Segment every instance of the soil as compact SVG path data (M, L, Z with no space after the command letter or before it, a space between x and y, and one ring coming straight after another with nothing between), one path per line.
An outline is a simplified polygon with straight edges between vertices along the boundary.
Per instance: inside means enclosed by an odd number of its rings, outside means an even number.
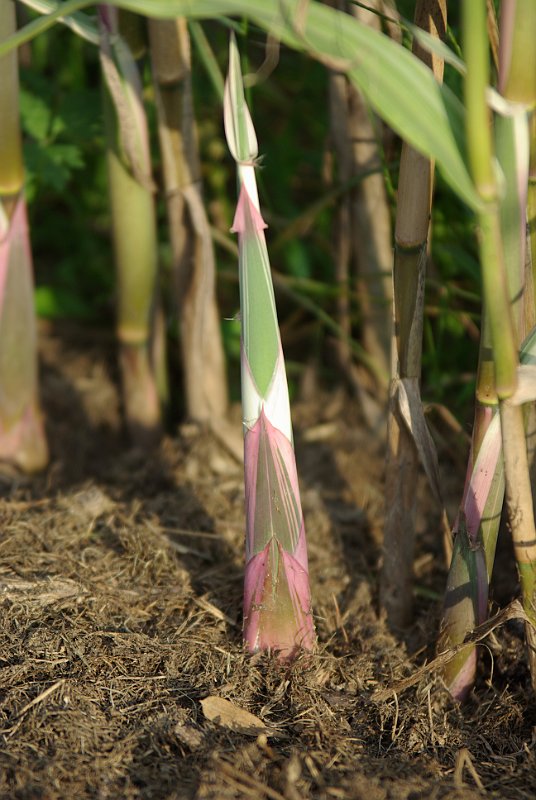
M294 406L297 453L307 531L318 649L285 666L266 654L251 656L243 652L241 630L244 513L242 466L221 439L193 424L183 424L151 454L130 448L123 434L112 349L88 336L50 330L42 340L42 392L52 456L47 474L29 479L4 467L0 476L0 799L71 798L250 798L254 800L476 798L532 798L536 796L536 707L525 665L520 623L514 621L496 630L483 649L476 689L462 709L451 701L437 673L429 672L404 691L390 691L378 698L378 689L394 687L432 657L445 579L437 514L421 484L415 624L403 637L392 635L378 614L377 588L382 522L383 442L364 426L352 400L337 388ZM462 473L446 445L441 459L446 473ZM211 714L215 697L229 701L228 714ZM452 479L452 503L460 494L459 478ZM506 591L513 597L517 589L511 580ZM240 433L238 409L233 418Z

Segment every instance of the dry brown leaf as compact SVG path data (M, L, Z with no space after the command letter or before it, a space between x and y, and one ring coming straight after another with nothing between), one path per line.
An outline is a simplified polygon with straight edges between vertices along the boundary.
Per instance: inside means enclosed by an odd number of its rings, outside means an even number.
M399 408L407 428L414 440L421 462L429 481L430 486L440 507L443 508L437 454L434 443L427 426L424 416L417 379L403 379L398 382L398 390Z
M261 734L270 735L274 735L275 731L267 727L260 718L249 712L237 706L232 702L217 696L209 696L201 701L202 710L205 716L208 720L233 731L247 735L256 736Z
M61 601L77 597L87 596L87 591L78 582L68 579L50 578L43 580L25 580L4 570L0 570L0 597L8 599L13 602L22 601L45 607Z
M513 600L510 604L480 625L467 635L464 642L458 644L440 653L432 661L417 669L409 676L395 683L389 687L377 689L371 694L371 699L376 702L381 702L387 700L394 694L398 694L416 684L425 676L440 669L457 655L465 648L481 641L498 627L513 619L522 619L531 626L533 623L518 600Z

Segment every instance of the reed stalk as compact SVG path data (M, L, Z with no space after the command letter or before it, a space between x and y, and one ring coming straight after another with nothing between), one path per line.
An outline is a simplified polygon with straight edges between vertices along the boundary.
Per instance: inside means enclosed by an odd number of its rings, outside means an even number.
M505 476L506 507L520 577L523 605L529 618L535 618L536 550L536 533L529 475L522 408L510 401L517 387L517 334L515 322L516 314L510 299L501 226L501 214L499 194L493 162L493 149L489 114L486 102L486 90L489 68L488 46L486 32L486 13L484 0L465 0L463 7L463 45L467 68L465 85L467 140L469 161L474 183L482 201L482 210L478 213L479 229L479 245L485 303L489 319L495 370L495 383L499 404ZM536 679L536 651L529 647L529 664L534 685ZM503 78L500 85L504 92L511 92L513 78ZM513 48L504 58L509 64L514 54ZM518 25L525 26L528 19L518 19ZM502 29L501 36L509 35Z
M399 402L400 381L406 381L418 398L421 369L424 293L428 235L432 197L434 163L404 142L401 159L395 232L394 280L394 323L392 376L389 397L388 436L386 478L386 517L384 529L383 564L381 579L381 605L392 628L405 627L411 621L413 601L413 562L414 556L416 487L419 465L418 448L401 414ZM415 24L437 37L443 38L446 27L446 3L442 0L418 0L415 13ZM425 51L414 41L413 52L431 68L438 81L442 81L443 61Z
M348 130L351 146L353 174L369 172L368 176L357 185L351 208L352 232L352 247L357 276L362 322L362 339L366 350L374 357L383 380L377 382L377 394L385 402L387 398L388 378L390 371L390 318L393 299L392 270L392 226L382 166L382 156L380 151L382 123L373 113L363 95L346 78L348 103ZM382 28L379 15L352 3L351 12L358 21L378 31ZM366 4L373 9L383 11L383 3L378 0Z
M527 206L528 230L528 239L530 243L530 250L533 284L536 285L536 111L532 111L529 122L529 137L530 155Z
M487 596L494 560L504 494L504 471L502 454L497 451L500 432L498 399L494 389L494 364L488 316L483 308L483 319L472 443L463 498L454 530L456 536L454 554L449 574L438 646L440 650L460 644L468 633L484 621L487 615ZM494 129L495 150L504 178L499 210L505 269L517 350L534 323L534 300L531 275L527 273L525 262L526 159L521 152L526 123L524 107L519 106L514 113L496 115ZM466 647L445 666L443 677L453 696L461 702L473 686L476 673L476 647ZM499 87L503 93L507 90L509 67L517 58L507 57L513 31L508 31L511 16L503 7L502 22L503 29L499 46ZM533 414L527 407L524 414L528 425ZM490 30L490 10L488 5L487 22ZM484 467L487 480L483 480L481 474Z
M215 259L210 227L202 197L201 177L192 94L190 43L186 19L181 18L167 21L149 20L149 31L165 189L173 262L173 270L177 288L187 415L192 419L206 422L221 419L227 411L227 384L222 341L215 292Z
M527 237L527 213L530 164L530 131L527 115L533 114L536 106L536 51L534 44L536 33L536 4L527 0L503 0L501 7L501 28L499 57L499 91L513 105L511 114L496 117L497 154L505 176L505 187L501 201L501 224L507 273L518 337L524 339L535 321L533 270L527 270L527 252L530 263L531 244ZM522 486L526 497L530 494L531 506L526 501L525 514L531 513L532 526L519 521L517 528L512 527L515 554L520 575L524 606L528 613L536 611L536 540L531 548L527 543L536 536L532 508L532 496L528 463ZM525 630L532 684L536 689L536 632L534 626L527 622ZM533 403L524 409L523 420L525 431L534 425L535 409ZM523 498L515 495L509 505L517 516ZM520 424L519 407L514 421L517 428ZM531 459L533 446L529 435L528 446ZM513 413L509 406L507 414Z
M388 388L390 335L389 325L392 300L392 230L378 141L382 124L373 115L362 93L353 86L345 75L332 71L330 75L330 109L331 133L340 176L345 180L363 176L355 188L340 200L338 211L336 267L338 283L343 290L339 297L339 324L350 335L350 307L348 293L351 285L357 282L359 293L359 307L362 339L365 348L374 359L377 366L372 392L379 406L375 416L383 416L383 408ZM363 376L355 376L347 341L341 340L337 347L341 365L361 399L365 413L372 403L362 393ZM350 11L359 21L375 30L380 30L380 16L360 7L352 6ZM374 0L372 7L379 10L382 5L378 0ZM346 8L348 4L339 1L338 8Z
M352 250L351 233L351 195L348 193L341 196L337 204L334 219L334 243L335 279L339 292L336 299L336 318L343 334L336 342L336 357L345 378L353 383L353 370L352 355L349 341L352 332L351 273ZM347 121L348 108L347 95L347 80L345 76L332 71L329 76L329 105L330 135L337 162L337 176L346 176L352 173L352 163L350 143ZM354 387L359 391L361 385L357 380Z
M467 634L486 619L488 594L504 497L504 472L500 441L499 407L495 387L491 339L487 315L483 306L473 430L462 501L453 527L454 545L447 583L438 646L439 651L455 646L463 642ZM465 648L444 667L443 678L453 697L460 701L465 699L473 685L476 673L477 654L475 646Z
M26 472L39 471L48 463L48 451L38 395L37 334L34 304L34 292L32 258L24 190L24 171L19 120L19 93L17 51L12 51L0 59L0 333L0 460L12 462ZM5 0L0 5L0 42L14 34L16 29L15 6L11 0Z
M157 268L157 245L156 224L147 123L143 106L141 81L133 53L120 34L120 19L124 30L129 18L110 6L100 6L101 38L101 61L105 83L104 99L106 140L113 243L117 277L117 332L126 421L133 441L145 445L158 440L161 430L161 411L152 358L152 337L156 292Z

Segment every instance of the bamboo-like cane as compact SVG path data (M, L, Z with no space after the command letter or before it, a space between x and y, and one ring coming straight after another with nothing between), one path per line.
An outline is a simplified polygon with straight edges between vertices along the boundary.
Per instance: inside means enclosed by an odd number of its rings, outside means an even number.
M512 301L516 329L520 338L527 334L535 316L533 282L529 278L525 286L527 237L526 232L530 151L530 135L527 116L536 107L536 50L533 43L536 33L536 4L527 0L503 0L501 7L501 28L499 57L499 91L516 109L510 115L496 117L497 156L504 170L506 187L501 202L501 228L510 294ZM536 613L536 546L531 556L525 547L515 546L516 532L512 527L516 558L521 577L524 605ZM526 624L525 628L532 682L536 688L536 633L532 625ZM524 421L534 420L534 403L531 408L525 408ZM530 527L523 526L523 543L527 541L526 532L530 533ZM518 544L521 537L521 529L517 529Z
M346 179L368 173L355 189L341 200L338 211L336 266L338 273L337 278L343 290L339 297L338 308L340 325L349 336L349 307L347 290L356 273L358 281L362 339L366 349L374 359L377 366L374 394L379 402L382 417L388 387L390 334L389 322L392 299L392 236L390 216L378 144L378 132L374 126L372 113L362 94L350 82L346 76L332 71L330 75L330 112L332 136L340 173ZM339 361L363 400L365 413L368 405L361 392L362 380L358 375L354 380L350 351L346 341L342 340L338 343ZM381 27L379 15L359 7L352 6L351 12L361 22L377 30ZM378 0L371 5L377 10L382 6ZM338 3L343 9L347 3Z
M529 121L529 130L530 152L528 189L527 207L528 227L528 233L530 244L530 249L532 266L533 284L536 287L536 111L533 111Z
M394 331L392 376L389 406L386 481L386 518L384 531L383 564L381 579L381 603L391 626L398 628L407 625L411 619L413 577L415 493L419 463L418 450L399 409L399 381L409 381L418 397L421 366L425 274L434 164L404 143L401 158L395 235L394 282ZM446 28L446 3L442 0L418 0L415 15L415 24L442 39ZM443 61L422 50L415 41L413 50L434 72L438 80L442 79Z
M439 645L440 650L459 644L472 629L483 622L487 615L487 595L494 559L504 493L504 474L502 454L497 451L500 433L498 399L494 390L494 367L488 316L483 309L484 326L482 330L472 445L463 499L454 531L457 535L453 559L449 574ZM516 348L532 327L534 301L531 276L525 273L525 221L527 166L525 151L526 123L524 107L520 105L515 113L495 116L495 148L504 177L500 210L501 230L508 289L514 325ZM455 699L464 700L473 684L476 672L476 650L475 646L466 648L445 666L443 677ZM503 94L507 85L510 65L516 66L517 53L508 56L513 31L508 29L511 15L503 9L502 20L503 30L499 52L500 59L499 82ZM490 10L488 6L488 30L490 26Z
M25 471L31 472L43 469L49 459L38 395L36 322L35 318L32 261L24 189L24 173L19 122L19 92L17 54L15 50L0 59L0 342L0 460L10 461ZM11 0L4 0L0 5L0 42L16 31L15 6Z
M460 644L472 629L483 622L487 615L487 595L494 559L504 493L504 473L502 453L498 451L500 432L498 400L494 388L494 368L488 315L483 313L484 321L481 342L472 445L463 500L455 530L457 534L453 559L448 580L439 646L440 650ZM508 115L497 115L495 122L495 147L504 177L500 210L501 232L508 289L513 318L516 346L527 335L534 322L534 298L531 275L527 273L525 261L525 216L527 179L526 124L524 105L520 105ZM476 672L476 649L473 645L461 651L458 656L446 665L443 674L446 683L456 700L464 700L473 684ZM511 65L515 68L520 53L509 54L512 45L513 21L511 5L509 10L505 7L501 16L503 29L499 51L500 59L499 80L501 91L516 92L508 78ZM525 411L526 422L530 425L533 414L528 407ZM488 7L488 29L490 11Z
M101 6L99 11L101 26L101 62L106 85L104 96L107 148L107 156L114 250L118 281L117 300L117 327L126 421L133 440L143 444L156 440L160 436L161 424L160 405L151 356L151 341L157 273L157 238L147 123L143 106L141 81L133 54L127 44L119 35L119 13L111 6Z
M353 174L378 168L357 186L351 210L353 236L352 243L354 258L357 264L358 284L361 305L363 344L375 359L381 374L387 379L390 365L390 311L393 299L393 291L391 274L392 258L392 225L382 169L379 139L381 135L381 122L374 117L362 94L349 84L348 91L348 128L352 144ZM352 3L351 12L361 23L380 31L381 24L379 15ZM379 383L379 393L385 402L387 395L387 381ZM383 11L383 3L377 0L367 6Z
M158 115L158 123L174 269L178 289L182 355L187 413L191 419L216 422L224 416L227 408L227 384L223 348L215 295L215 261L210 228L202 198L200 168L192 96L190 44L186 19L165 21L149 20L149 31Z
M536 258L536 228L534 220L536 197L534 176L536 147L536 115L534 111L529 115L528 126L529 152L529 167L527 181L526 221L525 240L524 293L523 291L524 307L523 314L526 332L528 332L536 326L536 290L534 270L534 262ZM536 402L525 406L525 424L528 459L534 498L534 488L536 484Z
M525 320L527 328L533 327L536 323L536 110L530 114L528 125L529 141L529 167L527 193L527 217L526 240L525 276L526 285L525 292ZM528 457L534 496L534 487L536 483L536 406L534 402L526 412L526 434Z
M516 332L507 283L496 175L494 170L491 131L485 95L489 69L485 0L463 0L463 42L467 68L465 84L467 138L469 161L475 185L483 203L483 209L479 214L480 240L479 240L485 302L489 319L494 359L496 388L499 401L506 486L506 505L520 577L524 608L530 619L535 617L536 559L536 533L526 450L522 408L510 401L517 387L517 361ZM529 662L534 685L536 679L536 652L531 648L529 652ZM527 19L522 19L522 26L527 25Z
M484 621L487 615L488 588L492 570L504 496L504 472L500 441L500 426L498 400L495 390L491 338L487 316L484 307L476 390L474 422L464 490L460 508L453 528L454 548L448 576L438 647L439 651L461 643L469 632ZM476 673L476 648L472 646L464 649L444 667L443 678L453 697L461 701L465 698L473 685Z

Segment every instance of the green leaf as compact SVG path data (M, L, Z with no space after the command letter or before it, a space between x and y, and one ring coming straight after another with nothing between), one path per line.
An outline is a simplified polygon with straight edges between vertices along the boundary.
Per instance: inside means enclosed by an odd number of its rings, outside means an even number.
M256 214L246 189L242 187L233 229L238 232L240 239L240 257L239 261L242 326L242 332L245 354L255 384L262 397L266 398L276 370L280 346L278 323L268 254L260 214Z
M349 78L362 92L370 104L387 123L416 149L436 161L451 187L474 210L481 208L481 201L471 180L466 162L464 142L464 108L448 87L439 85L430 70L406 49L383 34L364 25L352 17L313 0L307 3L296 0L194 0L117 0L116 5L148 16L167 18L180 15L192 18L206 18L233 14L247 17L291 47L308 52L313 56L348 74ZM16 44L26 41L52 25L57 18L91 5L90 0L69 0L45 18L35 20L0 45L0 55Z
M19 96L19 105L23 130L39 142L44 142L50 133L52 114L51 110L43 98L37 96L21 88Z
M75 13L66 18L60 17L59 21L69 27L82 38L98 46L100 37L96 21L92 18L82 13ZM55 0L21 0L19 1L36 11L43 14L48 14L58 10L60 3Z
M219 99L223 101L224 89L224 79L212 48L205 34L201 25L195 21L191 21L189 25L189 29L192 39L196 46L200 59L204 66Z
M77 88L75 92L66 93L61 96L53 123L52 130L54 136L64 133L70 142L74 142L82 144L93 144L96 136L103 136L101 114L102 100L98 89Z
M224 91L224 119L225 129L228 145L234 159L238 162L252 162L257 158L258 152L257 138L245 98L238 50L234 33L232 33L230 41L229 58L229 72Z
M85 302L75 291L70 290L60 287L55 287L44 285L35 288L35 303L37 315L42 318L52 319L73 318L79 319L84 318L91 318L92 309L90 303Z
M444 60L444 62L452 66L460 75L465 75L466 71L466 66L462 59L455 53L441 40L414 24L408 22L408 27L415 38L424 49Z
M33 181L49 187L59 192L63 190L69 180L73 170L82 168L84 164L81 152L77 146L69 144L55 144L45 147L34 141L29 140L24 146L24 159Z

